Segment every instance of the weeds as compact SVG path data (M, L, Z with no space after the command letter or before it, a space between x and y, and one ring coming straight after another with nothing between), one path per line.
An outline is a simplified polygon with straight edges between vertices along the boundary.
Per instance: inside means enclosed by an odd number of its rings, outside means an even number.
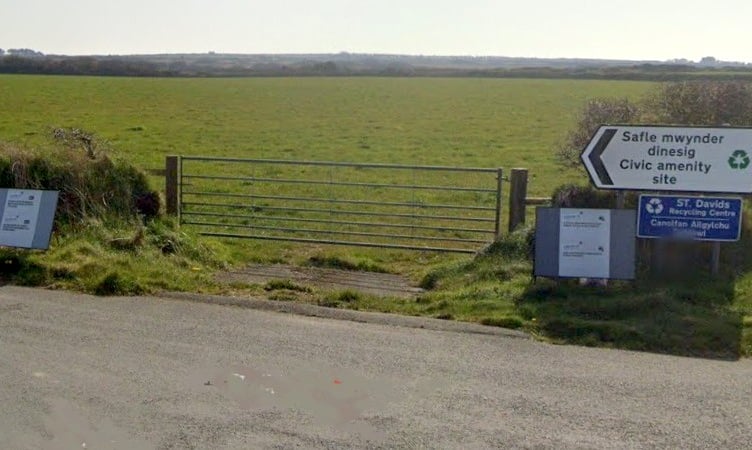
M155 217L159 214L159 198L157 193L150 189L145 175L139 170L127 163L111 160L105 153L97 153L92 156L67 146L51 145L35 149L31 149L0 143L0 185L6 187L56 190L60 191L56 221L56 225L79 223L90 218L103 218L107 216L129 219L139 214L148 219Z
M76 225L63 225L54 235L54 245L45 253L23 250L7 249L0 251L0 275L6 281L21 285L66 288L101 295L133 295L164 290L203 292L220 289L211 276L212 271L225 266L226 261L222 253L225 249L221 244L201 241L196 237L176 229L170 219L157 219L145 228L137 221L128 222L111 219L107 221L92 220ZM166 254L160 245L165 239L168 234L174 241L174 250ZM121 242L113 239L123 235L131 235Z
M355 262L336 256L318 256L313 256L308 259L307 265L320 268L330 268L342 270L357 271L363 271L379 273L390 273L387 269L371 261L361 259Z
M314 291L312 289L306 286L299 285L295 283L290 280L272 280L266 283L264 287L264 291L274 291L283 290L306 293L311 293Z
M144 293L145 289L132 279L124 276L117 272L111 272L106 275L94 286L93 291L94 294L102 296L127 295L139 295Z

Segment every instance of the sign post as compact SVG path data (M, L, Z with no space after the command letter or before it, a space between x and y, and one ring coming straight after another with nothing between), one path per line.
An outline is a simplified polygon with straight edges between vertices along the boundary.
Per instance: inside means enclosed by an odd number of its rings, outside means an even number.
M690 192L731 193L752 193L752 128L716 128L618 125L612 126L603 125L597 131L581 155L582 161L595 186L601 189Z

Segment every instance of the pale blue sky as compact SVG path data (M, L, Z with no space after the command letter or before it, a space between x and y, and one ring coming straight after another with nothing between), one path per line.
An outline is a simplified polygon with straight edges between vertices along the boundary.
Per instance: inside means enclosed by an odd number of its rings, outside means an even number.
M30 47L48 53L83 54L114 54L182 52L263 53L357 52L382 53L527 56L536 57L587 57L629 59L699 58L710 55L726 60L752 61L752 0L633 0L629 1L589 0L556 1L552 0L350 0L211 0L132 0L113 2L106 0L0 0L0 48Z

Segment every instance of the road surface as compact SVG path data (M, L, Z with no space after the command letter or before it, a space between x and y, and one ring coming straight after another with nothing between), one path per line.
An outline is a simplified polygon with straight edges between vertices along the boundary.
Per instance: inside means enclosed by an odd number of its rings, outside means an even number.
M418 448L750 448L752 441L752 361L727 362L608 350L548 345L518 337L462 333L333 320L175 300L151 298L105 298L5 286L0 289L0 449L83 449Z

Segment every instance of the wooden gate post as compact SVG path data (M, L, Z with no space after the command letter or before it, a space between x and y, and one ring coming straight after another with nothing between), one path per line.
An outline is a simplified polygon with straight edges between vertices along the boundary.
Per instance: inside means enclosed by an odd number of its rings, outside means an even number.
M509 233L513 232L519 225L525 223L526 209L526 204L528 177L528 169L517 168L511 170L510 185L509 224Z
M626 198L626 192L622 190L620 190L616 192L616 209L623 209L625 208Z
M177 216L179 212L179 172L179 156L167 156L165 162L165 202L166 212L168 215Z

